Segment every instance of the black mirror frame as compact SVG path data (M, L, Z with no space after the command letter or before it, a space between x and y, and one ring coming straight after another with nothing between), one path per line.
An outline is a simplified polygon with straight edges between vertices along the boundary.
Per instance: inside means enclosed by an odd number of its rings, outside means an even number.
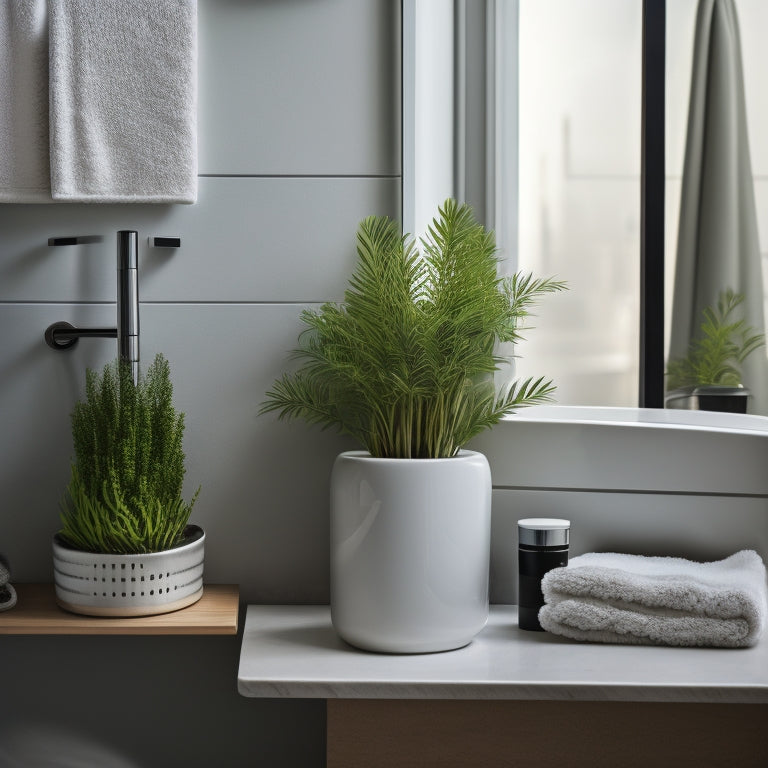
M639 407L664 408L664 284L665 264L664 257L665 207L665 76L666 0L643 0L642 77L641 219L640 300L640 354Z

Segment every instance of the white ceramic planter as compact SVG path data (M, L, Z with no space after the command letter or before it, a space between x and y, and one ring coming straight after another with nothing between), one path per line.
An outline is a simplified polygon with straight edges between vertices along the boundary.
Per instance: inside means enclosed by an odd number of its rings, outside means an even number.
M185 543L173 549L157 553L116 555L85 552L68 546L56 535L53 540L54 582L57 603L66 610L81 614L97 616L127 617L159 614L181 609L199 600L203 593L204 531L197 526L191 525L185 531Z
M377 459L360 450L341 454L335 462L331 480L331 611L334 628L345 641L364 650L398 653L417 653L450 650L467 644L487 623L491 504L491 478L488 463L482 454L463 450L457 457L444 459Z

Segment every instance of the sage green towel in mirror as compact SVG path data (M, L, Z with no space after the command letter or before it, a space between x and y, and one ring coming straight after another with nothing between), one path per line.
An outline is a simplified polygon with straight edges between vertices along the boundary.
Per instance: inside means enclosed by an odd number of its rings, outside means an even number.
M740 36L734 0L700 0L697 14L686 147L682 186L669 358L685 357L690 339L698 332L704 307L715 306L719 293L728 288L744 295L744 320L760 332L764 331L763 284L754 189L747 130ZM743 384L751 391L750 412L768 415L768 359L764 348L749 356L743 365Z

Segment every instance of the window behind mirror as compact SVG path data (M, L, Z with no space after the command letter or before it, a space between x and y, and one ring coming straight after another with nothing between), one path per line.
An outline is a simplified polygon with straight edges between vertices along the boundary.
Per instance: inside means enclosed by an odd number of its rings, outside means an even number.
M544 298L525 341L516 350L515 376L550 376L557 386L556 402L572 405L636 406L640 400L641 203L643 0L497 0L485 3L468 0L404 0L404 47L404 221L407 231L420 233L442 199L453 195L472 204L481 220L496 231L505 272L518 270L568 281L569 291ZM698 0L666 0L666 58L665 307L668 346L695 23ZM746 98L760 240L768 238L768 141L761 140L768 121L768 90L763 88L766 52L763 31L768 28L768 1L737 0L742 32ZM764 277L768 275L767 248L762 248ZM440 110L433 103L445 91Z
M529 340L518 347L517 376L551 376L557 385L556 401L561 404L631 406L638 403L639 333L641 93L642 39L641 4L635 0L519 0L518 123L518 219L517 268L541 276L554 275L569 282L569 292L546 298L530 324Z

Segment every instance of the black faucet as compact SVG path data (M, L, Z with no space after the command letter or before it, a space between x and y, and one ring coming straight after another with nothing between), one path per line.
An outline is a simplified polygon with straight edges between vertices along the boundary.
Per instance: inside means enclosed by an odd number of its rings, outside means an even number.
M138 232L130 230L119 230L117 234L117 324L115 328L77 328L66 322L57 322L48 327L45 332L45 339L48 345L57 350L69 349L74 346L81 337L93 337L116 338L118 346L118 356L121 362L130 362L134 384L138 382L139 350L138 250ZM94 238L89 237L53 238L49 240L49 245L65 245L94 242Z

